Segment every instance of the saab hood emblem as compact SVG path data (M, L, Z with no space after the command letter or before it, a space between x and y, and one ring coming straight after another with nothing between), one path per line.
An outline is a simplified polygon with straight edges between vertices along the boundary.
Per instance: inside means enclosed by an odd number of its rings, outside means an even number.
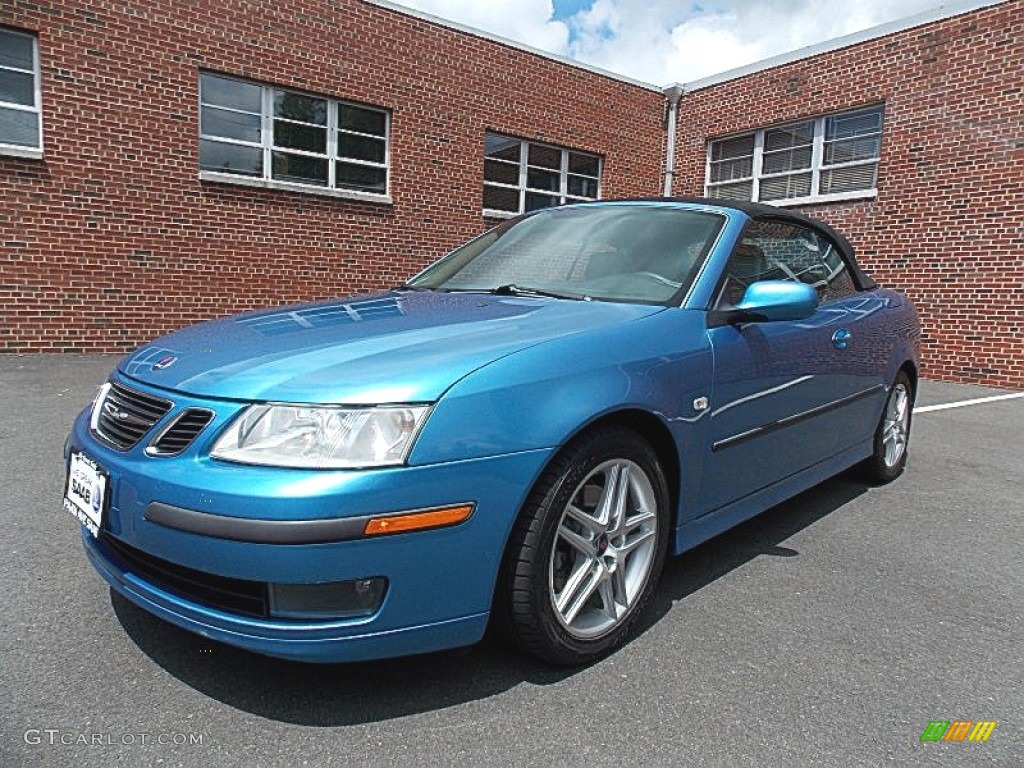
M162 370L167 368L177 361L179 357L170 355L162 358L152 365L152 370Z

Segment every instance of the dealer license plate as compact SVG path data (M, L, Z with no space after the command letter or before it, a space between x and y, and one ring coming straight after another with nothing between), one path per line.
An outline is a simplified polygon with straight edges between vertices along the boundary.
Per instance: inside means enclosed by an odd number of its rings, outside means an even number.
M89 531L93 536L97 536L101 526L108 486L108 476L96 463L84 454L75 452L71 454L66 490L63 503L64 509L77 518Z

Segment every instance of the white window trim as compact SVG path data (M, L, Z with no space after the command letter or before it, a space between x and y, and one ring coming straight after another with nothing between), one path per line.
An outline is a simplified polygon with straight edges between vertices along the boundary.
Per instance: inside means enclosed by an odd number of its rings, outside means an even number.
M520 151L518 184L514 185L484 180L482 185L518 191L518 212L483 208L482 215L489 218L504 219L513 218L525 213L525 201L527 192L559 198L559 205L587 202L601 199L602 192L603 158L593 153L556 145L522 139L495 131L487 131L486 134L520 142ZM535 146L560 151L560 166L558 170L550 168L529 165L529 146ZM527 186L528 173L530 168L559 174L559 191L554 191L531 188ZM569 173L568 166L570 152L595 157L598 163L598 173L597 177L586 174ZM597 184L597 194L595 198L577 196L568 193L568 179L570 175L595 180ZM513 165L516 163L500 158L488 158L485 153L484 159Z
M778 207L786 207L825 203L872 199L877 198L877 187L869 190L858 190L797 198L776 199L762 202L767 205Z
M248 187L301 193L384 204L393 204L391 193L392 174L391 155L391 112L384 108L355 103L294 89L277 87L216 72L201 71L197 96L199 121L197 126L199 139L260 149L262 160L262 176L253 176L199 168L198 178L202 181L231 184ZM252 142L202 133L202 111L203 107L201 77L205 74L261 87L261 107L260 116L261 142ZM298 93L327 101L327 155L318 153L277 146L274 142L273 115L274 95L276 91ZM297 155L326 159L328 164L328 186L274 179L272 175L272 158L274 150ZM335 187L338 162L375 168L385 170L386 192L381 193ZM385 145L385 154L383 164L337 156L337 130L348 134L383 140ZM338 128L338 109L343 104L382 113L385 119L384 135L368 134ZM255 113L209 104L212 108L249 114Z
M714 138L707 141L706 154L704 196L711 197L712 188L752 181L751 202L760 202L778 207L786 207L877 198L877 173L875 187L867 189L825 194L812 192L820 188L821 172L839 168L872 165L880 168L881 150L878 158L870 160L860 160L824 165L825 124L828 119L852 113L877 109L884 112L883 106L879 104L813 117L814 129L811 165L810 169L766 175L762 174L764 149L764 139L766 131L811 121L807 119L789 122ZM718 141L747 136L754 135L754 146L752 162L752 176L714 183L710 182L712 163L712 145ZM811 170L812 177L811 186L812 194L808 196L761 201L760 196L761 181L766 178L778 178Z
M32 42L33 60L33 68L31 72L17 68L8 68L13 71L32 75L34 88L34 104L30 107L24 105L5 102L0 102L0 106L6 109L30 112L38 115L37 147L29 147L0 142L0 155L28 159L42 159L44 155L41 75L40 56L40 48L38 36L28 33L2 28L3 33L29 38Z

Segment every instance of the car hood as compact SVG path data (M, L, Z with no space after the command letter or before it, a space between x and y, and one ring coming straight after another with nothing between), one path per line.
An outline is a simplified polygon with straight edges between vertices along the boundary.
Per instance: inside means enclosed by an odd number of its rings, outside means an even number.
M199 396L245 400L362 404L435 401L459 379L495 360L535 344L644 317L662 310L659 306L473 294L397 291L279 308L219 319L180 330L146 345L122 360L118 370L124 375L150 385Z

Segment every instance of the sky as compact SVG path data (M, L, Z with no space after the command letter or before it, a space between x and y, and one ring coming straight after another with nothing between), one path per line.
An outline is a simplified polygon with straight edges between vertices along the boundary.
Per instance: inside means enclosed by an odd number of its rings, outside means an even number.
M537 48L661 87L674 82L688 82L813 44L949 4L936 0L725 0L391 0L396 3L495 34Z

